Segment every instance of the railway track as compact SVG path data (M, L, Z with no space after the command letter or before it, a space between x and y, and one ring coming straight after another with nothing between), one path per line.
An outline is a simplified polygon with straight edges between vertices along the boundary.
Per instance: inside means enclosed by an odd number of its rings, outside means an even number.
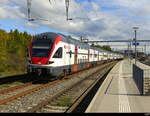
M56 81L45 84L40 85L36 87L34 87L25 91L19 93L10 97L4 99L0 101L0 105L3 104L7 103L20 97L22 97L31 93L35 91L39 90L43 88L54 84L58 82L60 80L56 80ZM33 84L29 83L28 84L24 86L23 84L23 88L24 87L31 85L30 86ZM14 87L14 88L18 88L19 87ZM7 90L10 92L10 89ZM13 89L12 87L11 89ZM21 88L19 88L19 89L20 89Z
M5 107L6 102L8 105L9 103L18 99L22 97L24 97L31 94L32 93L37 92L42 89L47 88L45 87L57 86L57 84L61 82L61 81L65 79L69 79L73 76L80 75L80 73L82 73L85 71L81 71L79 72L65 77L61 80L55 80L51 82L49 82L45 84L39 85L35 87L29 89L16 94L16 95L11 96L0 101L0 106L1 104L3 108L3 104ZM57 95L55 96L55 95L51 97L51 99L56 97L57 96L59 96L65 92L63 91L67 91L73 89L75 85L79 85L77 84L82 82L77 81L79 82L77 82L70 87L69 85L70 88L67 87L61 91L58 92L59 95ZM30 86L31 83L26 83L26 85L22 85L22 87L20 84L20 87L18 86L19 87L14 87L14 91L16 89L21 87L24 88L26 86ZM1 91L0 94L8 93L6 91ZM9 92L11 92L11 89L13 90L13 88L7 90ZM30 108L29 112L32 112L32 109ZM112 64L110 63L106 64L108 65ZM44 103L46 102L41 101ZM57 94L57 91L56 92Z
M36 106L26 112L29 112L45 113L52 112L74 112L77 107L79 104L83 99L96 84L105 74L107 72L111 69L114 64L113 63L108 65L101 67L101 71L98 71L93 73L87 77L71 86L65 89L48 99L44 101L43 101ZM65 104L61 103L64 101L63 100L71 100L67 103Z
M15 91L19 89L20 89L33 85L33 83L35 83L39 81L40 80L36 78L32 78L28 75L18 75L16 79L12 76L8 78L13 78L7 80L7 76L4 80L6 81L4 82L5 81L1 82L4 84L0 84L0 95L3 94L9 94L7 93ZM13 79L15 79L13 81L12 79Z
M11 76L5 77L1 77L0 80L0 85L3 84L14 82L20 80L21 80L28 77L28 75L26 74L22 74L20 75Z
M8 89L4 89L0 91L0 94L6 94L10 92L14 91L18 89L24 88L28 86L32 85L32 82L30 82L16 86L7 88Z
M23 91L37 87L39 84L37 83L41 81L42 80L38 79L36 80L35 80L22 84L12 87L7 88L0 91L0 96L1 94L0 100L3 99L2 101L6 100L6 101L11 98L11 96L18 94L22 91ZM35 84L36 83L38 84ZM3 105L3 102L2 103Z

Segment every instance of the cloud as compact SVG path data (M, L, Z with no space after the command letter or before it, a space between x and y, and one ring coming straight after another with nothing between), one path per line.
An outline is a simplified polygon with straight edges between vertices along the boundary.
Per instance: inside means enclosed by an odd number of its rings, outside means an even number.
M36 30L36 28L40 28L41 25L45 26L52 30L57 30L63 32L67 32L71 34L80 36L82 35L92 39L118 39L128 39L133 38L134 34L132 28L134 26L139 26L140 28L138 32L138 37L141 39L148 39L150 35L148 32L150 31L149 26L150 28L150 21L149 23L150 15L150 1L148 0L141 0L143 1L137 0L95 0L90 3L86 0L79 2L72 0L70 1L69 16L69 17L74 19L71 21L66 21L65 4L64 0L56 0L51 4L50 5L49 0L32 0L31 14L32 18L37 18L49 20L50 21L46 21L38 20L34 22L27 22L23 25L28 28L29 27ZM17 20L19 19L26 20L27 16L27 7L26 0L0 0L0 20L3 19L13 19Z

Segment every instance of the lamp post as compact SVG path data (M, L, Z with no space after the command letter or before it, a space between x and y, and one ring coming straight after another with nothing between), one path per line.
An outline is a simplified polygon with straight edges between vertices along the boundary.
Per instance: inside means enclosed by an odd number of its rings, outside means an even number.
M136 39L136 33L138 28L139 30L139 27L133 27L135 34L135 38L133 39L135 42L135 66L136 64L137 55L136 46L137 46Z

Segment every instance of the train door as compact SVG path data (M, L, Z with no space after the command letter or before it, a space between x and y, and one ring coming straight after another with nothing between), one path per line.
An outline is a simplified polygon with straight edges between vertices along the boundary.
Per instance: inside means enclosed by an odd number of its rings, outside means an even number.
M74 72L77 72L78 68L77 70L77 58L78 54L77 56L78 50L78 49L76 45L75 45L74 58L74 67L73 65Z
M95 49L93 47L93 64L95 61Z
M72 63L71 62L72 58L72 54L71 45L69 41L68 47L69 49L68 48L69 52L68 50L69 54L69 60L68 58L69 65L69 69L68 70L69 74L73 71L71 70L72 68Z
M63 55L64 59L64 64L65 66L68 65L67 62L67 58L68 58L67 54L68 50L68 46L66 45L64 45L64 57Z

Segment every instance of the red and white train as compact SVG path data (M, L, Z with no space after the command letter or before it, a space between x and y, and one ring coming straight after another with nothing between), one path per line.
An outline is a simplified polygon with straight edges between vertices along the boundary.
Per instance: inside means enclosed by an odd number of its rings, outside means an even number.
M27 67L28 73L39 74L48 74L52 76L59 77L57 76L68 74L82 70L91 66L94 66L103 61L112 60L122 59L124 55L109 52L102 50L98 48L92 47L89 44L81 42L81 41L70 38L64 35L51 32L47 32L34 36L30 43L29 52L28 63Z

